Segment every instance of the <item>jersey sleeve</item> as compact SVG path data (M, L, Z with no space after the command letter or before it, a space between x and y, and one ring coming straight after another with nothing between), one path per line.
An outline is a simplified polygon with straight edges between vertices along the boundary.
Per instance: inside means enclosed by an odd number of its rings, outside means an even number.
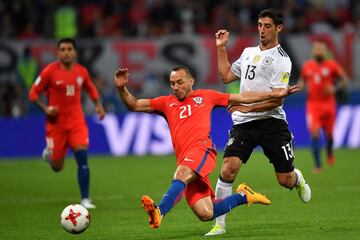
M29 92L29 94L28 96L30 101L36 101L39 97L41 93L42 92L47 88L49 81L51 73L51 68L52 67L48 66L41 71L39 75L34 82Z
M334 60L332 60L331 64L334 77L339 77L341 73L342 69L341 65L337 62Z
M306 72L308 68L308 64L306 61L302 66L300 73L300 77L305 83L307 80Z
M153 111L157 111L164 112L165 110L166 105L168 98L167 96L161 96L156 98L150 99L150 106Z
M95 101L99 99L99 94L95 86L92 81L88 71L85 67L84 69L84 87L92 101Z
M228 105L229 100L230 96L230 94L226 93L219 92L214 90L206 90L207 94L211 100L214 106L224 106L224 107Z
M240 56L236 61L232 63L231 68L232 73L238 77L240 80L241 78L241 65L245 49L242 54Z
M287 88L289 83L291 72L292 65L291 61L289 57L280 57L276 65L273 77L271 80L270 85L271 83L271 88Z

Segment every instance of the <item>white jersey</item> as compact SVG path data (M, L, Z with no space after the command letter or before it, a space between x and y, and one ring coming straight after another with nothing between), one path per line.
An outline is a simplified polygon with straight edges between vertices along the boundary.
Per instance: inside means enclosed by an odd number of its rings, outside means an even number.
M271 92L273 88L287 88L289 82L292 64L289 57L279 44L271 49L269 49L262 51L259 46L245 48L239 59L234 62L231 67L231 71L240 78L240 93L249 91L258 92ZM260 119L270 118L271 117L286 120L286 115L281 106L265 112L255 112L243 113L238 111L232 112L232 119L234 125Z

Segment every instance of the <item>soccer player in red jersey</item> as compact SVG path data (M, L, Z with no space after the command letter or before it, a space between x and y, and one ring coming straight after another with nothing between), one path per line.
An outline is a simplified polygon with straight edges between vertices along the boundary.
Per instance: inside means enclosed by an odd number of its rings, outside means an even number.
M62 170L64 163L64 158L66 154L68 146L73 150L78 166L78 182L80 187L81 197L81 204L87 208L96 208L89 198L89 169L87 161L88 157L88 149L89 141L88 130L81 104L81 90L83 86L96 106L96 111L101 121L105 117L105 112L103 107L99 100L99 95L92 81L86 68L76 62L76 42L72 39L61 39L57 45L57 49L58 61L51 63L44 68L32 86L29 93L29 99L43 110L46 115L46 141L47 145L43 152L43 156L49 163L52 168L55 172ZM47 104L42 102L39 97L43 91L47 98Z
M315 162L314 172L322 172L322 167L320 153L321 148L320 143L320 130L323 129L326 135L326 143L327 161L329 165L334 164L335 160L333 152L333 129L335 120L336 108L336 104L335 93L337 88L345 88L349 79L346 73L340 65L335 60L327 58L328 50L326 45L324 42L314 41L312 51L313 55L313 59L306 61L303 65L299 82L301 89L306 83L308 92L306 105L307 123L311 136L311 144L312 152ZM335 80L339 80L338 84Z
M251 103L274 98L282 98L299 90L297 85L279 92L227 94L211 90L193 90L194 79L188 69L183 66L172 68L170 75L170 84L173 95L159 97L151 99L138 99L131 94L126 87L128 80L128 68L118 70L115 75L114 82L120 96L129 110L137 112L159 113L164 116L168 123L175 152L177 168L171 185L158 206L149 196L142 196L142 205L149 218L149 223L152 228L160 227L162 217L180 200L183 193L189 205L200 220L207 221L228 212L238 205L255 203L270 204L270 200L264 196L252 190L245 184L240 184L236 193L226 198L214 201L214 193L208 175L213 171L216 165L216 151L210 136L210 115L213 108L217 106L226 106L230 103Z

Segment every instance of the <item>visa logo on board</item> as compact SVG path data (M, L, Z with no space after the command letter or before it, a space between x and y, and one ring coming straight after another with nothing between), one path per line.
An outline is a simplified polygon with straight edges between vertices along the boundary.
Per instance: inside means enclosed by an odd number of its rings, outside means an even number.
M167 123L163 117L154 114L138 113L129 113L125 115L121 124L119 123L119 119L116 114L108 113L102 121L97 121L97 123L103 125L105 133L109 146L111 154L117 156L121 156L129 154L142 155L150 154L161 155L169 154L173 153L173 147Z
M334 147L337 148L343 147L354 148L360 148L360 105L347 105L339 108L337 112L336 120L334 130Z

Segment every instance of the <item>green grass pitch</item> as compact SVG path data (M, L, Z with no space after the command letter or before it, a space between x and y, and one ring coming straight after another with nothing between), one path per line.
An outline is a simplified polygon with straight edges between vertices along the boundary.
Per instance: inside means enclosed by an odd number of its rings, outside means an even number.
M91 222L89 228L82 234L73 236L61 228L59 216L63 208L70 203L78 202L79 194L76 176L76 165L71 156L67 158L64 169L59 173L52 172L47 164L40 160L31 159L11 161L0 160L0 239L87 239L205 239L204 235L214 222L202 222L198 220L187 205L184 199L166 215L160 229L150 229L140 203L141 196L148 193L157 203L166 191L172 178L175 167L174 156L112 157L90 156L91 182L91 195L98 209L91 210ZM246 182L254 189L267 195L273 201L271 206L256 205L248 206L243 205L234 210L228 215L227 234L215 238L222 239L360 239L360 150L336 150L337 161L334 167L324 166L323 174L312 174L312 162L309 150L296 150L295 165L300 168L311 187L313 195L311 203L305 204L300 201L295 190L291 191L281 187L278 184L272 167L261 152L255 152L248 163L242 167L234 185L234 189L240 182ZM221 164L221 153L218 157L218 167L211 177L214 187Z

